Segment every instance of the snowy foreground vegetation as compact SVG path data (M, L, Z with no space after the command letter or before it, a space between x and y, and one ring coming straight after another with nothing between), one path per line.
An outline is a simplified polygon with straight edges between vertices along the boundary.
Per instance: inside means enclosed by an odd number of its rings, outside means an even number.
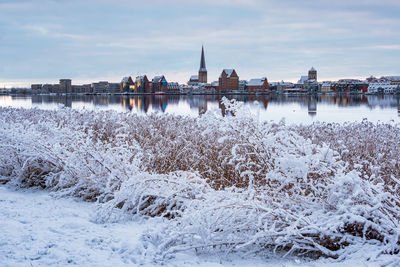
M235 101L224 100L227 113L236 115L223 117L210 111L198 118L158 114L146 116L108 111L97 112L62 109L55 111L28 109L0 108L0 182L19 187L39 187L55 192L59 196L72 196L102 204L97 217L98 222L112 222L150 217L163 217L169 222L164 226L145 233L141 239L156 262L165 261L182 251L194 251L200 254L214 253L247 255L269 253L318 257L328 257L341 261L364 247L375 248L364 257L373 259L385 255L399 256L400 246L400 125L367 122L340 124L316 123L309 125L288 125L284 123L258 122L253 114Z

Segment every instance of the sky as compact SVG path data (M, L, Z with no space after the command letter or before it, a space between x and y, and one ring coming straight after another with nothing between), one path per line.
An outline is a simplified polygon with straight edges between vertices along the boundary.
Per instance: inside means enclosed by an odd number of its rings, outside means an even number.
M0 87L28 86L32 83L57 83L60 78L71 78L74 85L104 80L119 82L124 77L145 74L149 76L164 74L168 81L187 82L190 76L198 72L200 61L201 46L204 45L209 82L217 79L224 68L234 68L241 79L267 77L269 81L296 81L312 67L317 68L319 81L347 78L365 78L369 76L400 75L400 0L200 0L148 0L144 1L128 0L0 0Z

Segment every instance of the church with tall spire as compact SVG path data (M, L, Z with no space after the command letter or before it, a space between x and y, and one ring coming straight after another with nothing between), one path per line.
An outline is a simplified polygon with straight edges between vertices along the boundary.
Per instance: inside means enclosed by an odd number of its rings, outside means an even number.
M202 45L201 58L200 63L200 67L198 77L200 83L207 83L207 71L205 61L204 51L204 47Z

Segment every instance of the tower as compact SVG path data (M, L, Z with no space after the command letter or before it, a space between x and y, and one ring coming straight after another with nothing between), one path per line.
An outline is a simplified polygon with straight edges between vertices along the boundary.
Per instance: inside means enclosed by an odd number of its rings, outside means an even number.
M317 81L317 72L314 68L313 66L309 71L308 74L308 80L313 80Z
M72 91L71 79L60 79L59 82L60 88L60 92L63 93L71 93Z
M201 59L200 63L199 76L198 74L199 79L199 82L202 83L207 83L207 71L205 62L204 49L202 45Z

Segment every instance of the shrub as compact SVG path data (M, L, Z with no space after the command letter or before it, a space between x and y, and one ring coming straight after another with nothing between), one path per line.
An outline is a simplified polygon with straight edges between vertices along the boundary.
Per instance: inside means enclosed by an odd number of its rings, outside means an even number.
M156 114L143 116L128 113L81 111L66 109L54 111L0 108L0 141L0 181L18 186L38 186L56 192L59 196L70 195L101 203L103 207L99 213L99 221L118 220L122 217L138 217L159 216L168 218L170 222L163 228L149 232L142 239L156 250L156 257L164 258L179 251L193 249L199 251L220 250L225 252L240 251L255 253L266 250L340 258L347 256L347 248L361 244L379 245L381 253L398 253L400 246L400 211L399 194L400 126L396 124L373 124L369 122L340 124L316 123L309 125L286 125L282 123L259 123L240 103L223 99L228 116L224 117L210 111L198 118Z

